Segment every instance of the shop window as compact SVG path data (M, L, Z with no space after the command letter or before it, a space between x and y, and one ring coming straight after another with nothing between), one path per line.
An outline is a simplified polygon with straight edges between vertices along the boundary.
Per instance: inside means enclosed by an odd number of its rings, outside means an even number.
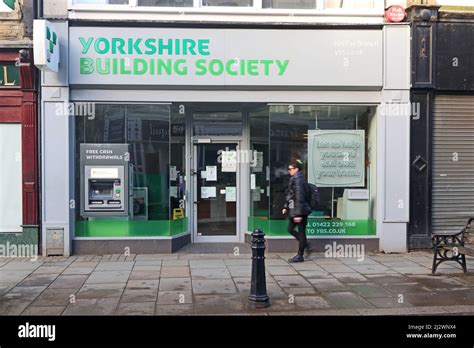
M237 136L242 135L242 129L243 125L242 120L242 113L233 111L218 111L214 112L197 110L193 112L193 135L198 136L209 136L213 135L228 136Z
M294 105L270 105L267 121L263 112L258 115L250 115L251 148L260 148L264 158L265 173L251 173L256 176L251 178L256 188L267 180L268 216L263 211L262 196L252 196L249 229L262 226L271 235L286 236L287 220L281 213L285 199L289 178L287 171L288 162L293 158L301 159L305 163L304 173L308 181L318 186L321 199L320 206L310 214L307 230L308 235L375 235L376 129L375 107L365 106L316 106ZM269 136L266 143L262 131L268 121ZM258 188L255 192L264 192Z
M262 4L263 8L286 9L315 9L317 4L317 0L263 0Z
M22 147L21 124L0 123L0 219L0 232L22 232Z
M149 6L168 7L192 7L193 5L193 0L138 0L137 5L140 6Z
M376 0L325 0L325 2L324 7L329 9L333 8L354 9L370 9L374 8L376 4Z
M186 220L184 209L178 212L174 209L180 207L179 198L184 193L184 163L182 159L184 155L179 145L184 143L184 130L170 134L170 105L134 104L127 105L117 104L96 104L94 117L76 117L76 201L80 202L85 199L80 182L84 180L80 160L80 144L127 144L129 151L129 175L128 190L123 194L128 194L128 211L121 215L107 214L91 217L81 216L81 209L76 208L76 236L81 237L169 236L185 231L187 224L177 220ZM181 122L175 116L172 121L175 126ZM182 187L175 189L179 182ZM174 156L170 163L171 153Z
M240 7L249 7L253 6L253 1L251 0L203 0L202 2L203 6L221 6Z

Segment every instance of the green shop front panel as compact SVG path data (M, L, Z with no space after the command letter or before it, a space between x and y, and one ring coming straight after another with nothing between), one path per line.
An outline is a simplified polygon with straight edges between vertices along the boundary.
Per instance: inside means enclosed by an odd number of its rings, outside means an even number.
M85 221L77 221L75 227L76 227L75 234L76 237L152 237L173 236L187 231L188 221L186 217L182 219L170 220L133 221L110 219L100 219Z

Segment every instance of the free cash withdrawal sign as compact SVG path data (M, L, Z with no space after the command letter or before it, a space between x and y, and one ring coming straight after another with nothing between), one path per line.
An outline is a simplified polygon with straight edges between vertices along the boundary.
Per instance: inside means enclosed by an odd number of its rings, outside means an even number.
M268 86L350 86L374 88L382 87L382 30L258 30L236 29L188 29L71 27L70 31L69 50L70 84L105 85L137 85Z

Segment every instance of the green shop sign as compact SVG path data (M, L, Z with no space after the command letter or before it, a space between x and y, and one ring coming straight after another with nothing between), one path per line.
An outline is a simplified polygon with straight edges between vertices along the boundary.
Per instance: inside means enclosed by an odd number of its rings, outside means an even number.
M80 74L121 75L180 75L185 76L189 75L202 76L208 75L217 76L223 75L234 76L267 76L271 75L284 76L290 60L270 59L239 59L235 58L225 59L211 59L201 58L191 61L187 57L210 56L210 39L172 39L138 38L132 39L95 37L78 37L82 47L82 56L80 60ZM115 56L133 55L133 58L116 58ZM99 58L90 58L90 52ZM167 58L172 56L177 58Z
M69 74L71 84L104 85L176 85L187 86L198 85L219 86L223 85L274 86L382 86L382 30L285 30L241 29L123 28L70 27L69 46ZM345 71L345 45L357 50L357 54L350 56L350 71ZM367 72L366 66L372 66Z
M314 219L309 218L306 230L307 236L376 236L376 222L374 219L358 220L336 220ZM249 230L253 231L254 229L259 228L263 230L268 236L289 236L287 230L288 224L288 220L264 219L256 217L249 217L248 222Z
M6 63L0 63L0 87L13 87L20 86L20 80L18 67L13 63L10 62Z

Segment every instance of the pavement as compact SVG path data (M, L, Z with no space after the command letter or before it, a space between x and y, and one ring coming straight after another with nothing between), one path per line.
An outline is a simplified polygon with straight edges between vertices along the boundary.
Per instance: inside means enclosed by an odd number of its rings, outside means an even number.
M36 260L13 258L0 258L0 315L220 315L448 315L472 315L474 311L474 258L468 258L469 274L464 274L456 263L442 263L436 276L431 275L432 253L423 251L400 254L368 254L362 260L355 258L328 258L322 253L314 253L303 263L290 264L286 261L293 254L279 253L266 253L266 288L271 301L271 307L255 309L248 305L251 271L251 251L247 245L237 245L227 252L217 246L197 246L172 254L106 255L93 255L62 257L41 257Z

